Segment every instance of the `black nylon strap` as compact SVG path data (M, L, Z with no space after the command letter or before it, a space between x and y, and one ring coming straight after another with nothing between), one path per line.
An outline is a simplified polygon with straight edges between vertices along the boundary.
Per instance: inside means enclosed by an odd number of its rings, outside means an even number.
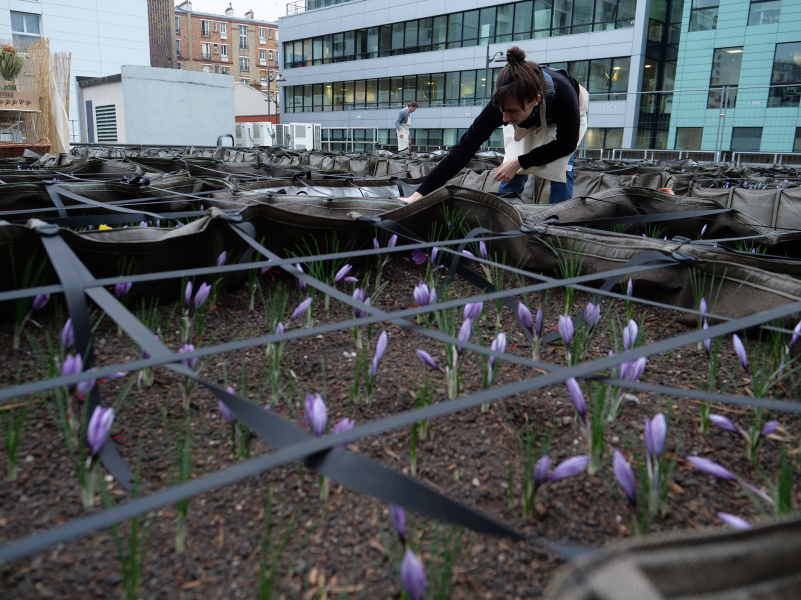
M156 219L162 219L160 215L146 211L138 211L125 208L121 206L113 205L96 201L79 195L64 189L56 185L47 185L46 188L52 199L53 195L62 196L92 206L123 213L136 214L144 214ZM60 217L67 217L65 212L59 211Z
M48 182L44 183L47 192L51 200L58 211L60 217L66 217L67 215L64 205L59 195L56 187L51 180Z
M589 227L622 224L630 224L667 221L706 216L717 214L732 212L733 209L724 208L722 209L714 209L695 211L669 212L661 213L652 213L641 215L626 216L579 221L575 221L564 223L560 222L559 226L585 226Z

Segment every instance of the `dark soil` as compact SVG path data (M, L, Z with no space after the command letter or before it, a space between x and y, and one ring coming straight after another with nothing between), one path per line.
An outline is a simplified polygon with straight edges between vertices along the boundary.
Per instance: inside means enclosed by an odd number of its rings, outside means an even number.
M418 445L418 479L533 536L567 544L598 547L629 537L628 516L611 472L612 449L642 452L643 419L660 411L671 413L668 449L679 447L665 515L654 520L651 533L721 527L715 513L723 510L751 520L762 518L738 486L705 476L684 460L689 454L709 457L756 484L761 479L746 458L744 441L721 430L699 435L697 401L640 393L640 403L625 402L617 422L609 426L603 472L558 482L541 495L533 518L522 520L520 501L524 462L516 442L519 431L528 427L539 435L554 427L550 454L555 464L587 449L564 384L495 402L487 413L475 408L431 423L432 435ZM271 487L277 538L296 517L297 521L277 574L275 598L400 598L399 547L389 522L387 506L333 483L329 501L319 500L319 476L293 464L193 499L189 509L186 553L174 554L175 510L169 506L153 514L141 584L141 598L257 598L264 518ZM331 427L345 415L362 424L414 408L414 392L426 375L413 350L422 347L443 362L443 346L395 325L386 325L390 345L381 366L373 403L351 402L355 346L349 329L289 343L283 364L287 382L292 372L299 378L290 403L272 400L264 377L265 355L262 347L214 357L202 364L205 376L223 382L222 362L239 393L301 425L305 391L325 393ZM103 508L85 511L64 442L45 404L53 402L49 395L31 410L21 448L19 480L0 483L0 542L8 543ZM6 565L0 576L3 598L104 598L122 595L122 577L111 530L103 530ZM529 598L543 595L563 560L541 547L464 532L453 572L451 598ZM172 479L171 440L184 415L178 376L157 368L155 385L140 390L135 386L117 416L113 436L120 453L133 468L139 451L143 495L165 488ZM213 394L197 385L192 395L191 420L198 443L196 475L235 465L227 426L221 418ZM205 325L206 344L262 335L268 330L261 302L249 313L245 289L221 294ZM649 359L643 381L682 388L706 388L706 354L693 346ZM393 260L384 275L389 284L376 304L388 312L413 305L412 290L424 271L407 258ZM409 429L357 441L349 447L394 469L409 473ZM10 382L19 368L23 382L46 377L44 363L24 338L20 352L11 352L12 324L4 324L0 332L1 359ZM437 544L450 529L410 514L412 540L428 570L430 591L442 584L434 575L441 561ZM119 363L139 357L139 349L105 318L95 333L98 366ZM647 344L687 332L671 312L637 305L634 317L643 323L639 340ZM726 339L717 389L747 395L747 382ZM587 359L605 356L610 348L610 323L624 319L624 304L614 300ZM562 289L530 300L532 307L543 306L547 329L554 329L565 300ZM463 395L481 391L483 363L481 357L466 351ZM502 324L509 337L509 352L530 358L530 349L508 310ZM531 369L500 361L495 377L496 387L536 375ZM169 347L179 348L177 312L172 305L162 308L162 334ZM316 324L351 318L351 309L333 301L327 318L319 296L313 308ZM759 453L760 466L775 474L781 442L776 436L765 441ZM63 323L52 311L40 319L43 329L28 324L27 332L42 342L46 330L56 339ZM487 346L495 333L495 302L486 304L481 326ZM104 404L110 405L128 379L100 383ZM565 365L560 344L543 347L542 361ZM747 427L749 412L717 405L716 411ZM447 400L442 375L432 373L436 401ZM300 301L296 283L283 279L290 292L288 313ZM253 439L251 456L267 454L273 449L262 440ZM107 484L116 503L131 497L113 482ZM777 415L794 441L799 429L792 419ZM459 281L453 291L460 298L475 292ZM267 275L261 282L265 298L277 284ZM509 466L513 471L513 506L509 501ZM577 293L575 313L590 297ZM774 389L777 398L789 396L789 389ZM119 527L126 544L129 524ZM165 422L174 433L164 435ZM240 383L246 372L247 390Z

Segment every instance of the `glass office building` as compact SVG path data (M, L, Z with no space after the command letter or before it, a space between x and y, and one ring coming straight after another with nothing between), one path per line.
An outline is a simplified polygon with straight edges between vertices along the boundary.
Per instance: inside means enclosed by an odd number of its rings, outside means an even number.
M650 0L527 0L519 2L436 2L412 0L396 7L381 0L317 1L294 2L288 16L280 18L283 116L282 122L320 123L326 128L352 129L351 138L393 144L396 113L411 99L420 105L411 120L415 145L451 145L460 138L491 97L506 48L516 44L538 63L568 70L590 93L589 127L585 145L594 148L741 149L788 152L795 146L770 129L773 109L797 116L801 89L801 0ZM762 85L763 105L753 104L757 91L743 88ZM491 146L502 146L500 129L490 139ZM759 111L761 106L759 125L751 118ZM743 106L752 111L740 118Z

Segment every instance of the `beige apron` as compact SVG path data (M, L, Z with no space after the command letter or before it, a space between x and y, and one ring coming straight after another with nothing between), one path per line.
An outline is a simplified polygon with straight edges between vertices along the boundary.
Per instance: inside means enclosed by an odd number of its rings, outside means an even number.
M545 99L548 95L543 93L540 111L540 126L529 129L522 129L514 125L503 126L505 155L504 162L510 162L518 157L526 154L535 148L545 145L556 139L557 135L557 126L547 126L545 114L546 114ZM517 174L533 174L541 178L553 181L566 182L566 172L571 155L567 155L544 165L519 170ZM587 114L589 98L588 92L583 86L579 86L580 132L577 147L582 141L587 129Z
M403 134L403 139L398 134L398 152L408 149L410 146L410 128L412 116L410 112L406 123L400 124L401 131Z

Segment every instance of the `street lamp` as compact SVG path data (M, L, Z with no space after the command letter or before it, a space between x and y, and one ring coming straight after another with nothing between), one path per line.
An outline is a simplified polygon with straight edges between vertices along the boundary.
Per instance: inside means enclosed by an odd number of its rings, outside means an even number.
M275 73L275 75L271 77L271 73L268 69L266 78L267 80L267 92L268 112L268 120L270 131L271 138L271 142L274 146L275 140L275 132L270 119L270 104L272 100L271 95L271 83L275 81L276 83L285 82L286 80L281 76L280 72Z

